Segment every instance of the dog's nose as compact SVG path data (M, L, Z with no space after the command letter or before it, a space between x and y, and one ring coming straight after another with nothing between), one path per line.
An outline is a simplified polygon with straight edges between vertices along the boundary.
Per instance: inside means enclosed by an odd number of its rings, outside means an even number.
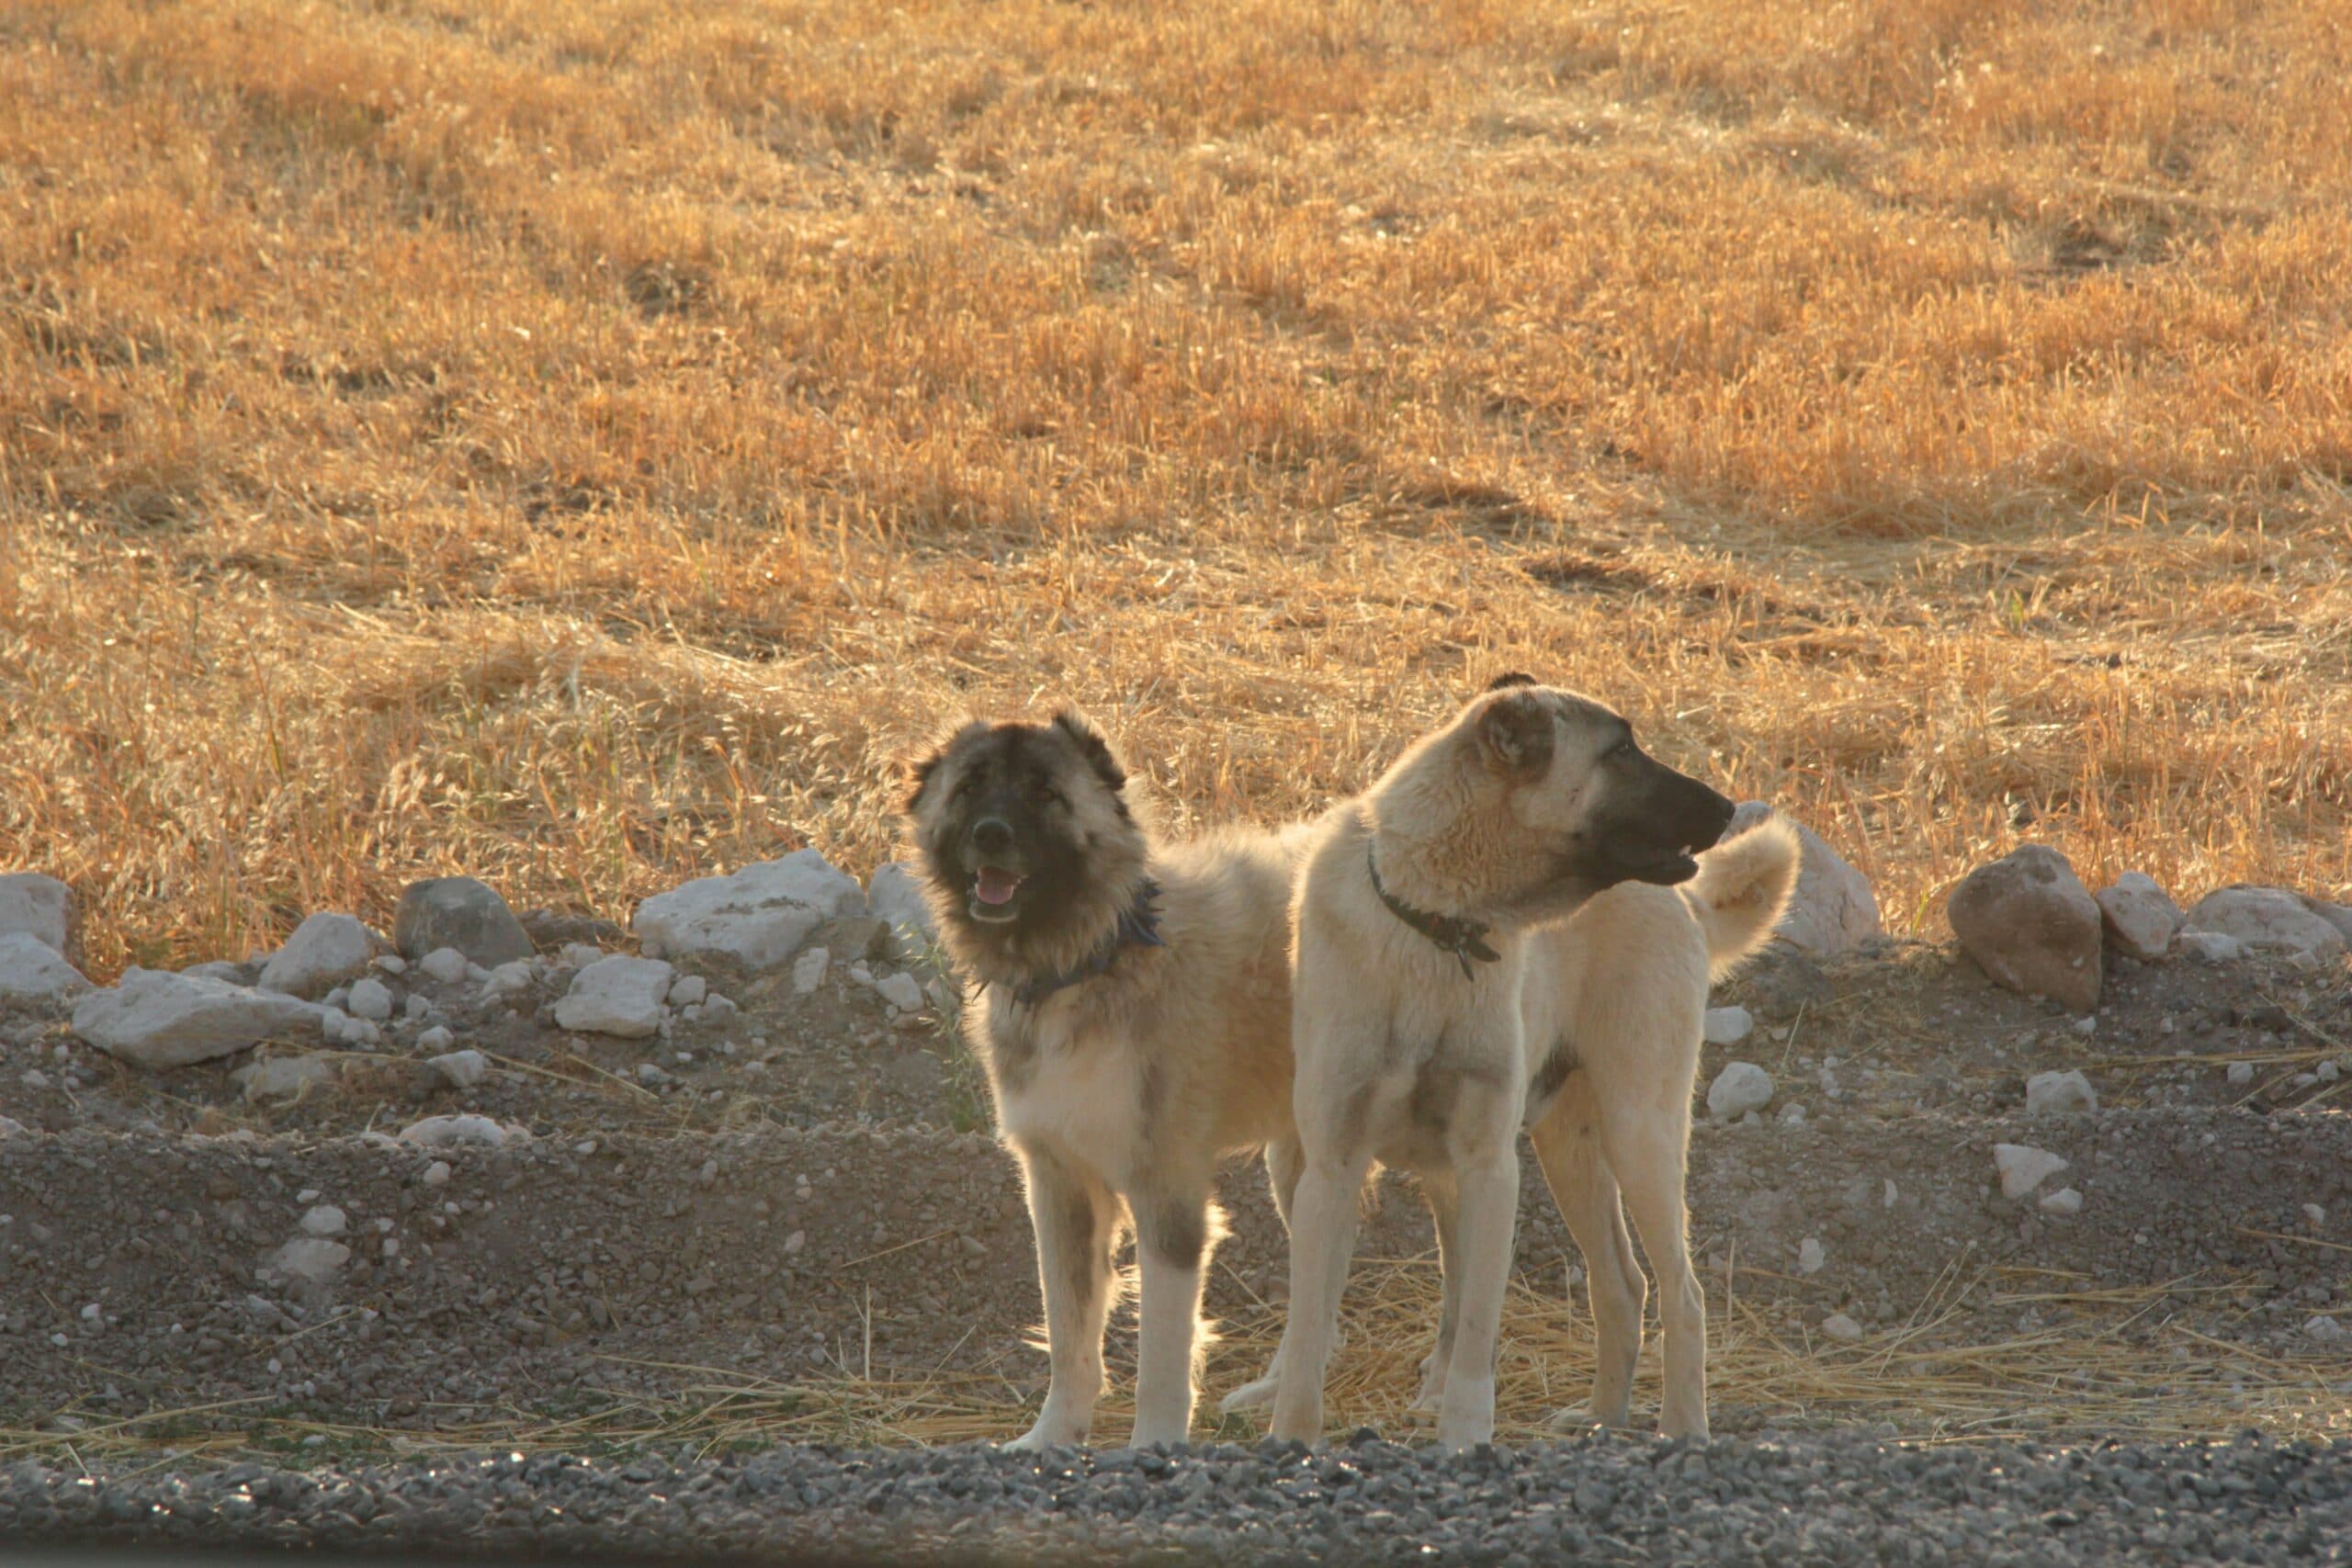
M987 818L975 823L969 832L973 848L981 852L1002 852L1012 847L1014 836L1011 826L1001 818Z

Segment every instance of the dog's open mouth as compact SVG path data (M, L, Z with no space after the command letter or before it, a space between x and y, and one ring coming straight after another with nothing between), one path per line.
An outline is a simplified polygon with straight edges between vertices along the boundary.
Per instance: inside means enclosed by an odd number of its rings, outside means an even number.
M1623 857L1621 864L1631 879L1659 886L1674 886L1690 880L1699 871L1697 860L1683 848L1661 848Z
M973 918L986 921L1004 921L1015 919L1018 897L1026 877L1001 867L984 864L978 868L974 875L968 904Z

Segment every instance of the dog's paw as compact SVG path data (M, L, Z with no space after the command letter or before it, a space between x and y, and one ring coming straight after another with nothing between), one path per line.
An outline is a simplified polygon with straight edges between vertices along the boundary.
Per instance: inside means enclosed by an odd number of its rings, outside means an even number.
M1434 1414L1442 1408L1447 1380L1447 1363L1433 1354L1423 1362L1424 1378L1419 1393L1408 1408L1408 1413L1425 1416Z
M1000 1446L1007 1451L1033 1452L1053 1448L1082 1445L1086 1438L1083 1433L1073 1434L1060 1429L1051 1429L1042 1421L1022 1436L1005 1442Z
M1267 1374L1229 1393L1219 1401L1218 1407L1221 1414L1231 1415L1266 1408L1272 1404L1280 1385L1279 1372L1270 1370Z

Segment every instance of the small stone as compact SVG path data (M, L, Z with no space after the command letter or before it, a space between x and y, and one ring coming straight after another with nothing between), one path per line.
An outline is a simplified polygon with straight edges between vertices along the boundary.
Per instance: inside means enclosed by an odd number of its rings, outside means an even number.
M1708 1089L1707 1103L1710 1113L1719 1120L1734 1120L1749 1111L1758 1111L1770 1104L1775 1089L1769 1074L1755 1063L1733 1062L1724 1068Z
M2096 1113L2099 1106L2096 1092L2083 1073L2078 1070L2043 1072L2030 1076L2026 1081L2026 1109L2029 1114Z
M2306 1319L2301 1328L2306 1337L2322 1343L2333 1345L2342 1342L2352 1334L2335 1318L2324 1314L2315 1314Z
M464 1145L499 1147L510 1140L510 1130L488 1117L476 1114L447 1114L425 1118L403 1129L398 1141L424 1148Z
M1845 1313L1838 1313L1825 1319L1821 1326L1826 1337L1842 1342L1851 1343L1862 1338L1863 1329L1856 1320Z
M2215 964L2236 962L2245 955L2245 947L2236 937L2220 931L2183 930L2177 940L2181 951L2203 963Z
M657 1034L663 1021L663 1002L675 973L668 963L655 959L612 955L601 959L576 974L565 997L555 1005L558 1026L573 1032L607 1033L621 1038L646 1038Z
M1802 1274L1810 1275L1820 1271L1826 1262L1826 1249L1816 1237L1807 1236L1799 1244L1798 1267Z
M2182 910L2153 878L2137 871L2125 873L2094 896L2102 916L2103 931L2107 944L2124 956L2149 963L2160 961L2167 955L2185 919Z
M289 1240L274 1254L266 1268L281 1275L316 1282L331 1279L350 1258L350 1250L346 1246L319 1236L302 1235Z
M2098 1020L2096 1015L2087 1015L2076 1021L2073 1027L2075 1032L2086 1036L2096 1035L2098 1026Z
M321 1000L321 1006L333 1012L347 1012L351 988L346 986L339 986L328 991Z
M470 972L470 964L464 953L453 947L444 946L429 952L420 960L420 967L431 979L445 985L453 985L464 981Z
M791 981L795 994L804 997L814 993L821 984L828 967L830 956L827 948L814 947L801 953L792 964Z
M2321 1082L2333 1082L2337 1080L2341 1075L2341 1070L2337 1063L2332 1059L2322 1061L2312 1069L2315 1079Z
M1994 1156L2004 1197L2012 1201L2021 1201L2051 1176L2069 1168L2069 1162L2060 1156L2036 1147L1998 1142L1994 1146Z
M356 1017L371 1021L382 1021L390 1019L393 1006L393 996L387 987L371 977L356 981L351 987L348 1010Z
M900 971L876 982L875 988L885 1000L903 1012L912 1013L922 1010L926 999L920 983L910 975Z
M2311 1224L2315 1228L2324 1226L2326 1212L2323 1206L2315 1202L2306 1202L2301 1205L2301 1211Z
M1720 1046L1735 1045L1746 1040L1754 1029L1754 1019L1747 1008L1738 1006L1708 1009L1704 1016L1703 1037L1706 1043Z
M1806 1121L1805 1107L1800 1102L1791 1102L1779 1112L1778 1120L1782 1125L1793 1127L1805 1125Z
M453 949L472 963L493 966L531 956L535 950L530 938L503 897L487 885L472 877L452 876L416 881L403 890L395 913L392 940L400 952L412 958L426 957L440 949Z
M2256 1073L2253 1063L2243 1061L2234 1061L2227 1066L2225 1076L2228 1083L2233 1086L2243 1086L2252 1083Z
M301 1216L300 1227L306 1235L323 1237L341 1235L347 1227L347 1218L342 1208L333 1205L319 1205L310 1209Z
M57 951L27 931L0 932L0 1006L57 1006L90 991L92 984Z
M1996 983L2025 995L2050 998L2077 1014L2095 1011L2101 990L2102 918L2099 908L2062 855L2044 845L2027 845L1971 873L1953 892L1947 905L1947 918L1962 948Z
M372 961L372 966L380 972L397 976L404 975L408 967L408 961L397 953L379 953Z
M263 967L256 983L259 989L311 998L319 998L334 987L365 974L372 957L381 949L382 942L359 920L346 914L315 913L301 921L286 943Z
M423 1020L432 1013L432 1005L424 996L413 993L404 999L402 1010L404 1017L412 1021Z
M740 1011L737 1005L729 998L722 995L712 995L703 1005L703 1021L712 1028L722 1027L735 1019Z
M2083 1194L2075 1188L2067 1187L2041 1195L2037 1203L2043 1212L2060 1215L2073 1215L2080 1213L2084 1203Z
M787 1255L797 1254L802 1250L806 1243L806 1235L804 1231L793 1231L786 1239L783 1245L783 1251Z
M705 999L708 990L707 979L699 976L689 975L678 977L671 987L667 1000L672 1007L682 1008L699 1005Z
M673 1076L653 1062L642 1062L637 1065L636 1075L639 1082L650 1087L662 1087L674 1082Z
M482 982L485 996L494 999L517 996L530 989L537 978L537 973L530 959L510 961L489 971Z
M729 875L698 879L640 902L632 919L645 953L652 959L719 953L754 970L784 963L820 922L834 916L862 912L865 897L856 882L831 865L818 851L805 848L781 859L747 866Z
M422 1184L429 1188L437 1188L445 1185L451 1179L451 1167L445 1161L435 1160L427 1165L421 1176Z
M273 1057L238 1068L229 1075L230 1083L240 1089L247 1102L298 1097L312 1087L331 1084L339 1077L340 1066L329 1056Z
M49 1076L36 1067L20 1074L20 1081L27 1089L38 1092L49 1089L51 1082Z
M1883 1209L1891 1210L1897 1204L1899 1195L1897 1185L1892 1179L1883 1179Z
M484 1080L490 1070L490 1060L481 1051L467 1049L431 1056L424 1065L451 1088L459 1090L471 1089Z

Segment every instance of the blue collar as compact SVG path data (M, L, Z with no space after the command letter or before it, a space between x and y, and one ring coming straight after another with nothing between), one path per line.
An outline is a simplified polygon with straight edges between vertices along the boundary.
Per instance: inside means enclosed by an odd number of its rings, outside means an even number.
M1034 1008L1054 993L1107 972L1121 950L1130 947L1166 947L1158 929L1159 916L1154 905L1161 891L1156 881L1146 877L1138 884L1131 905L1121 912L1113 931L1073 968L1057 975L1031 977L1013 989L1013 999L1021 1005Z

